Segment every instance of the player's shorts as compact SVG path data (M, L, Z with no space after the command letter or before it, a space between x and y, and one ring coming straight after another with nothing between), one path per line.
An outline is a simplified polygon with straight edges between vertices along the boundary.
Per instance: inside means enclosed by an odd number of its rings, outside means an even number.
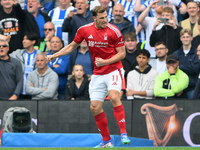
M116 90L120 92L121 90L122 81L124 77L124 72L123 68L116 70L108 74L102 75L92 75L91 80L89 85L89 89L90 99L91 101L96 100L100 101L104 101L105 97L108 96L109 91L112 90Z

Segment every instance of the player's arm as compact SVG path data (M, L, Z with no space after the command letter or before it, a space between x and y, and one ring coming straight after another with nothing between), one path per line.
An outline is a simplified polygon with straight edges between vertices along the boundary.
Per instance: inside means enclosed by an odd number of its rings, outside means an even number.
M79 45L79 44L73 41L71 43L63 48L58 52L53 54L54 55L48 55L47 57L49 61L51 61L59 57L70 54L72 52L77 49L77 48Z
M112 57L109 59L105 59L107 60L100 58L96 58L95 60L96 66L102 66L111 64L119 61L123 59L123 57L124 59L126 54L125 50L125 46L120 46L122 47L118 47L116 48L117 54L116 54Z

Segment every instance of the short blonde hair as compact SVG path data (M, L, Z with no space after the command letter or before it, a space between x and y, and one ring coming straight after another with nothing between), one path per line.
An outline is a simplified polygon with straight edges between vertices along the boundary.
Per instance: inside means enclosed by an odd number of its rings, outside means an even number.
M164 9L163 7L162 13L165 13L163 12L174 14L174 12L172 8L170 7L165 7Z
M191 36L193 36L192 33L193 32L189 29L182 29L180 32L180 36L182 36L186 33L187 33Z

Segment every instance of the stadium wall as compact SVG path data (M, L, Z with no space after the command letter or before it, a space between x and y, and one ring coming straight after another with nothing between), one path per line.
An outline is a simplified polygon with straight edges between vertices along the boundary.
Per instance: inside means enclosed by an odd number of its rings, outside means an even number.
M154 140L154 144L156 144L159 146L200 146L200 129L199 131L200 123L200 100L181 100L171 99L169 100L136 100L128 101L126 100L122 101L125 109L126 117L127 131L130 136L139 138L150 139ZM2 122L3 115L6 110L11 107L25 107L31 111L33 126L34 131L40 133L98 133L94 118L90 110L90 101L67 101L51 100L33 101L35 100L27 101L19 101L0 101L0 117ZM115 135L119 135L118 125L114 117L112 105L109 101L105 101L103 108L107 115L108 121L108 125L110 130L110 134Z

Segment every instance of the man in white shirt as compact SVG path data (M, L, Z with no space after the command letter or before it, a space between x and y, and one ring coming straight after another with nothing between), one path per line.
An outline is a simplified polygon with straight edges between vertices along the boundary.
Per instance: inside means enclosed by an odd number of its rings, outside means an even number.
M155 50L157 58L158 59L155 59L151 60L149 64L151 65L153 69L154 69L160 74L167 70L166 61L168 51L168 47L167 49L165 42L161 41L160 41L156 43L155 46Z

